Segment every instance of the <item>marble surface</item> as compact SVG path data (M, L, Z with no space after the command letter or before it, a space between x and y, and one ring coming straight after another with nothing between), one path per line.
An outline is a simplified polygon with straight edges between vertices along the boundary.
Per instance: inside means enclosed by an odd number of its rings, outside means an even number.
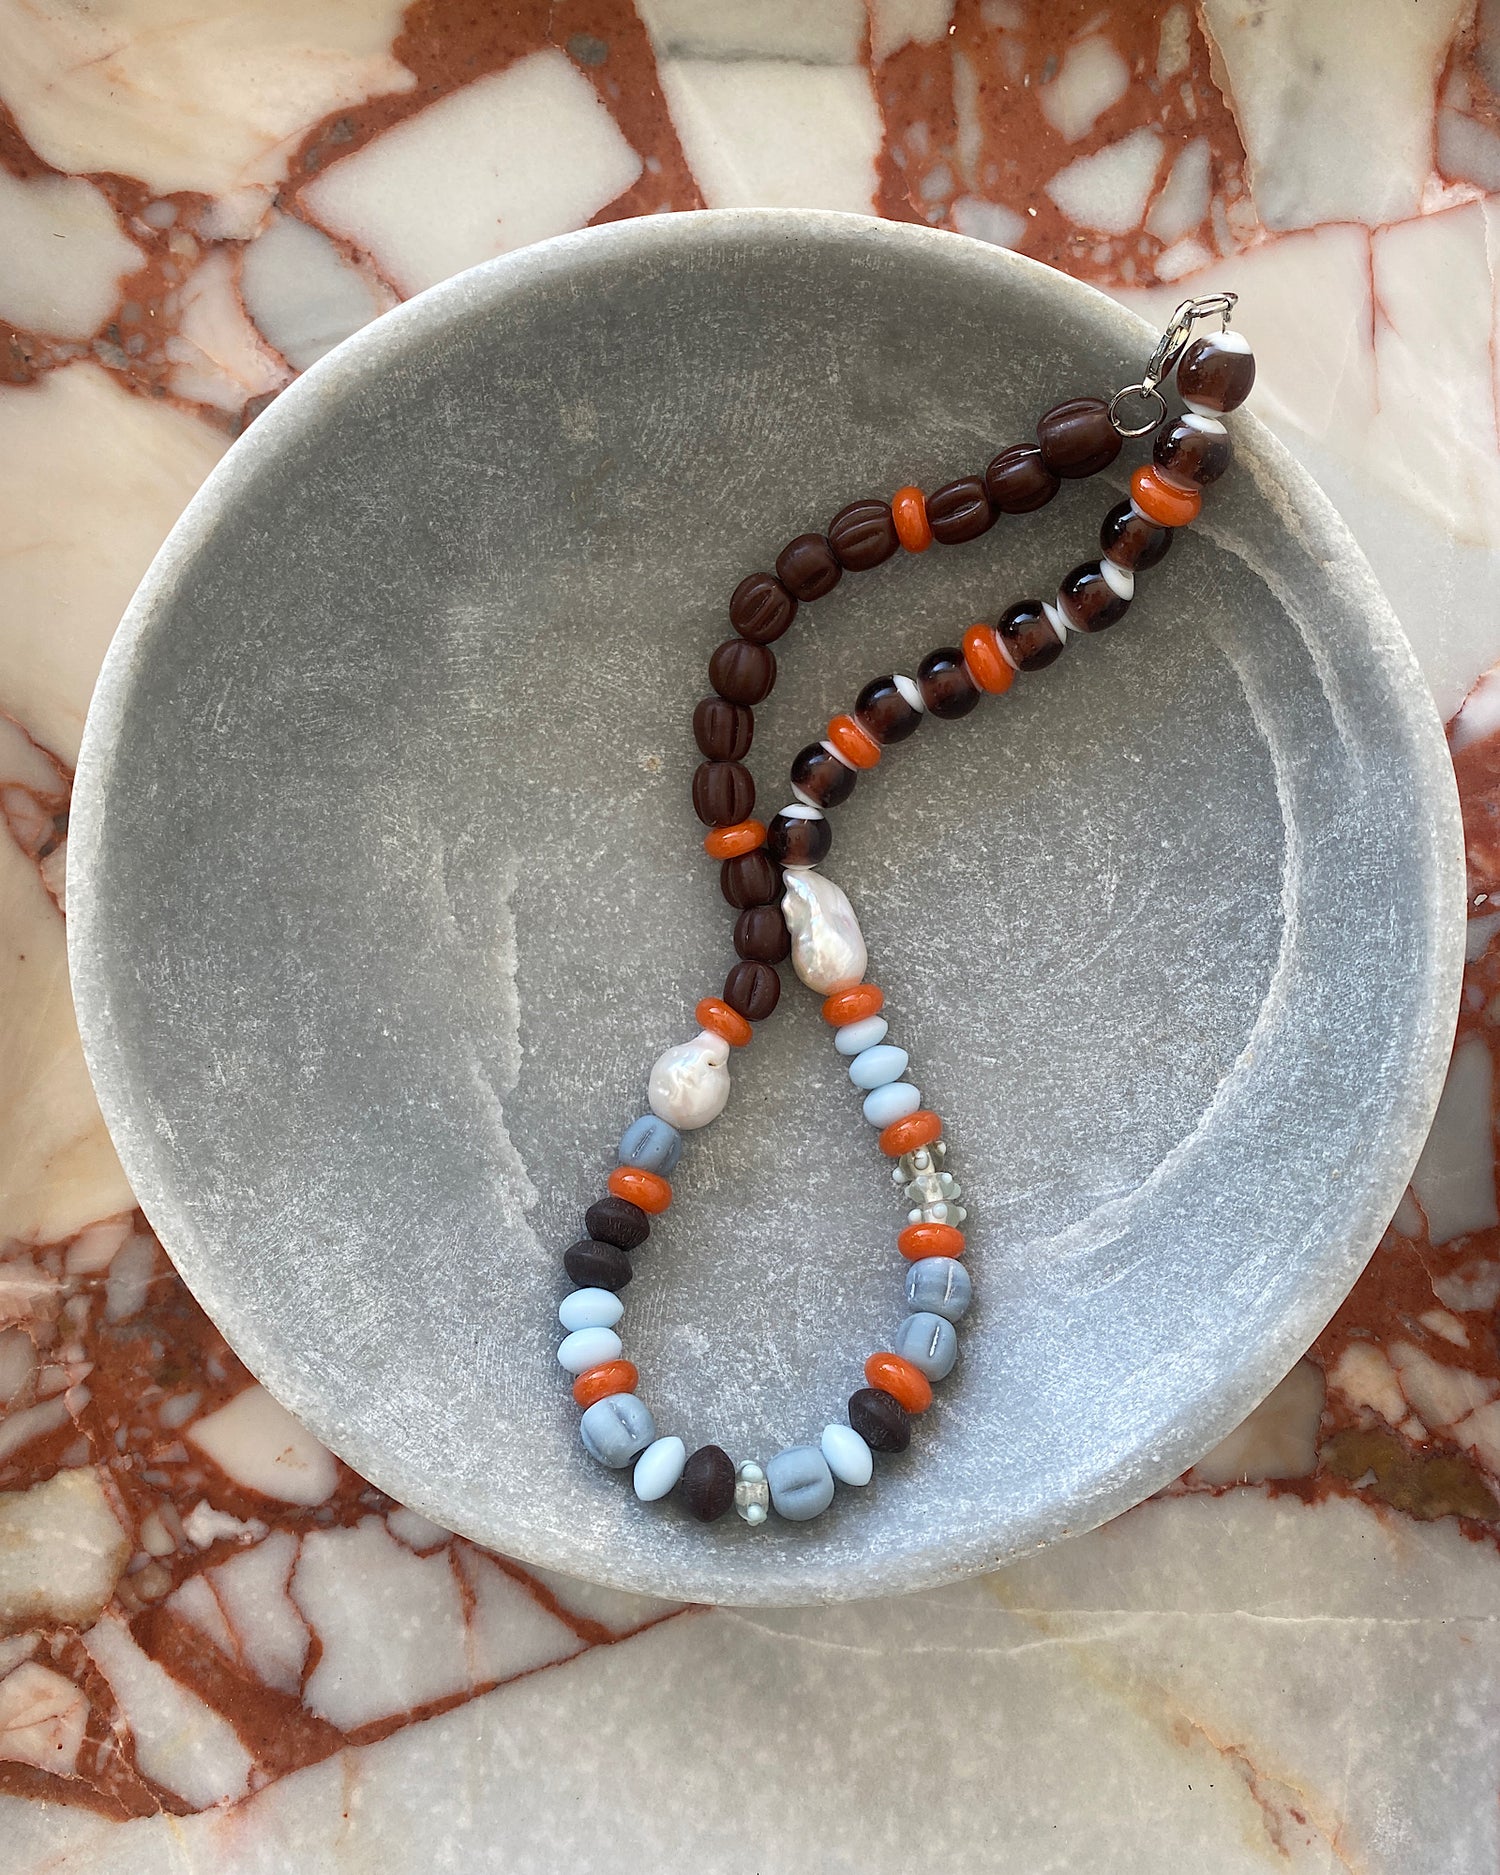
M1342 0L1072 7L1008 0L869 0L869 5L576 0L473 12L446 2L193 7L184 0L122 0L107 10L8 0L0 8L0 317L11 323L0 386L0 812L0 1305L0 1792L9 1866L21 1871L650 1867L759 1871L967 1864L1008 1871L1479 1871L1499 1861L1500 1234L1491 1087L1500 987L1500 684L1500 476L1494 264L1500 233L1500 8L1448 0L1364 0L1356 36ZM829 1611L711 1613L626 1599L487 1555L380 1497L306 1436L243 1371L184 1291L131 1200L89 1094L67 995L61 903L71 766L101 652L155 547L233 435L308 362L385 306L483 256L599 218L758 201L870 209L1011 244L1154 310L1231 274L1262 365L1255 407L1328 488L1384 581L1447 717L1469 832L1472 954L1452 1072L1427 1153L1372 1265L1325 1333L1245 1427L1165 1493L1097 1533L959 1589Z

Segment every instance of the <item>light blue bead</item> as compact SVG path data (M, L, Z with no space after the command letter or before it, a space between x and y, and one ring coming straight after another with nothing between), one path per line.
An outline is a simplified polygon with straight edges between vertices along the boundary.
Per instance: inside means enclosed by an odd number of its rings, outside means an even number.
M835 1047L840 1054L852 1057L883 1041L888 1033L888 1022L881 1016L877 1015L840 1027L835 1034Z
M618 1359L622 1352L621 1340L611 1327L591 1326L570 1332L558 1347L557 1356L559 1363L567 1372L578 1375L598 1365Z
M683 1144L681 1133L651 1112L640 1117L627 1128L620 1141L618 1155L619 1163L665 1176L671 1172L680 1158Z
M579 1425L580 1435L587 1450L600 1463L611 1469L623 1469L656 1439L656 1427L650 1411L637 1395L627 1393L612 1395L596 1402L583 1413Z
M656 1501L668 1495L680 1479L684 1469L687 1455L684 1442L680 1437L668 1436L654 1440L637 1459L633 1474L633 1486L638 1499L644 1502Z
M958 1346L955 1329L947 1319L931 1311L910 1314L902 1324L895 1339L894 1351L921 1371L929 1380L940 1381L950 1374L957 1360Z
M818 1446L801 1445L784 1449L767 1463L765 1470L773 1507L782 1518L792 1521L808 1521L825 1511L834 1497L834 1479L828 1463Z
M862 1108L865 1119L873 1126L881 1129L917 1110L921 1103L920 1090L911 1082L893 1081L875 1088L867 1095Z
M905 1073L910 1058L905 1050L890 1044L880 1044L862 1051L850 1064L849 1077L856 1087L872 1089L898 1079Z
M624 1303L616 1293L600 1288L583 1288L571 1292L559 1306L558 1318L562 1326L570 1332L593 1327L614 1328L624 1313Z
M850 1426L832 1422L824 1428L820 1442L821 1450L835 1478L846 1485L858 1487L870 1483L873 1473L873 1455L870 1447Z
M951 1322L960 1321L972 1301L972 1284L967 1268L953 1257L935 1257L920 1260L912 1264L906 1276L905 1291L908 1303L913 1310L933 1313Z

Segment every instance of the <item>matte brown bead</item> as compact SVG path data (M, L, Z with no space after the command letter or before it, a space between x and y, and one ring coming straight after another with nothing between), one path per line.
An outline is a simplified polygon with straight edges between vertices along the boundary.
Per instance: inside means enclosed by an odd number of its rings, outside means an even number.
M692 799L695 815L708 826L728 826L744 820L752 813L755 800L755 784L751 773L738 761L710 761L700 764L693 774Z
M712 1522L726 1514L733 1507L736 1484L736 1471L732 1460L720 1447L710 1445L698 1449L688 1457L677 1487L678 1493L689 1512L701 1522Z
M589 1237L629 1251L646 1241L650 1233L649 1219L646 1212L632 1202L610 1194L590 1206L585 1215L585 1224Z
M985 474L986 491L997 512L1012 513L1032 512L1042 507L1056 495L1060 487L1060 479L1045 465L1040 447L1032 444L1015 444L1001 451L990 463Z
M721 891L727 902L737 909L767 904L780 897L781 883L778 869L763 847L722 862L720 875Z
M1034 672L1047 667L1061 655L1064 647L1046 616L1040 601L1028 599L1011 606L997 622L997 631L1010 656L1022 672Z
M1038 421L1037 434L1044 464L1054 475L1076 480L1093 474L1112 463L1121 450L1123 439L1110 420L1107 405L1101 398L1086 396L1069 399L1047 411Z
M772 855L781 866L808 867L819 865L831 848L832 830L826 819L808 819L779 813L772 819L767 832L766 846Z
M884 746L906 740L921 726L922 716L903 695L890 675L870 680L857 695L854 711L856 719L878 743Z
M729 611L731 625L741 638L756 644L769 644L782 636L794 621L798 602L772 574L760 571L741 581L731 596Z
M917 681L928 710L940 718L951 720L965 716L977 706L982 694L970 675L961 648L943 647L930 652L918 668Z
M633 1269L629 1258L621 1248L604 1241L583 1240L568 1248L563 1257L565 1270L571 1282L580 1288L596 1287L616 1291L624 1288L632 1279Z
M733 940L737 955L743 959L777 965L789 956L791 947L790 934L779 904L766 904L742 909L734 927Z
M832 754L818 742L807 746L795 757L790 770L790 778L793 786L802 790L817 805L826 809L841 804L853 793L857 780L857 772Z
M1128 499L1110 510L1102 523L1099 537L1101 549L1112 562L1132 572L1147 570L1159 563L1171 547L1173 530L1150 521L1138 514Z
M1158 432L1153 448L1153 461L1162 478L1177 486L1192 489L1207 487L1219 479L1231 465L1233 446L1227 431L1204 430L1194 419L1178 417Z
M709 674L712 688L727 701L754 707L770 694L776 679L776 663L774 654L767 646L736 638L725 641L718 646L710 659Z
M702 754L711 761L740 761L749 750L753 738L754 718L750 708L713 696L704 698L695 707L693 722L694 737Z
M983 481L978 477L968 477L950 482L926 497L927 517L934 539L943 544L961 544L979 537L994 524L996 513Z
M1103 631L1124 617L1131 602L1115 592L1095 562L1078 565L1065 577L1060 586L1058 604L1067 623L1078 631L1089 633Z
M781 985L778 973L771 964L745 959L732 967L726 978L723 992L725 1001L749 1021L763 1021L773 1012L779 1000Z
M1222 334L1209 334L1193 339L1183 353L1177 368L1177 388L1183 398L1216 413L1223 413L1236 408L1245 401L1255 381L1255 360L1249 349L1240 349Z
M851 572L869 570L887 560L898 550L899 541L889 503L871 498L856 500L840 511L829 524L827 534L829 543L842 565Z
M879 1389L868 1387L856 1391L849 1399L847 1413L850 1426L875 1452L896 1453L905 1451L910 1443L911 1432L910 1415L892 1396Z
M804 602L815 601L830 592L842 578L843 568L827 539L819 534L808 533L794 538L783 550L776 561L776 572L782 583L797 600Z

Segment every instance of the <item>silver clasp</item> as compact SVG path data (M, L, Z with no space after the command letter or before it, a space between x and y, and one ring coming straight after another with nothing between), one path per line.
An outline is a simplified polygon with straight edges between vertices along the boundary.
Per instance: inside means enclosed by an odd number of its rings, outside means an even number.
M1238 295L1226 291L1184 301L1175 309L1140 380L1121 388L1109 404L1109 418L1118 433L1127 438L1141 437L1156 429L1167 415L1167 405L1157 387L1175 370L1198 322L1217 316L1221 321L1221 329L1227 330ZM1143 423L1128 426L1119 415L1119 405L1134 395L1154 408Z

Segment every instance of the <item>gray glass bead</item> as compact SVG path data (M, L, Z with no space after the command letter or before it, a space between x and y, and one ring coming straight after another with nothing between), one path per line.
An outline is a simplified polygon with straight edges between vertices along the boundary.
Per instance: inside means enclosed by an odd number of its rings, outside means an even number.
M905 1072L909 1063L908 1051L887 1043L882 1043L864 1050L852 1060L848 1071L850 1079L857 1088L872 1089L898 1079Z
M612 1469L622 1469L656 1439L656 1427L650 1411L637 1395L626 1393L612 1395L596 1402L583 1413L580 1422L580 1435L587 1450L600 1463Z
M800 1445L785 1449L774 1456L765 1467L772 1505L780 1516L791 1521L806 1521L825 1511L834 1497L834 1479L828 1463L818 1446Z
M939 1381L947 1377L956 1363L958 1346L955 1329L947 1319L935 1313L925 1311L912 1314L902 1323L895 1339L894 1351L917 1368L930 1380Z
M665 1176L671 1172L679 1160L683 1145L682 1135L672 1126L651 1112L638 1118L627 1128L620 1141L618 1155L619 1163Z
M960 1320L970 1305L972 1298L972 1283L966 1267L953 1257L932 1257L914 1262L907 1273L905 1291L908 1303L913 1310L930 1312L953 1322Z
M853 1057L884 1040L888 1032L888 1022L883 1016L874 1015L840 1027L835 1032L835 1048L842 1055Z

